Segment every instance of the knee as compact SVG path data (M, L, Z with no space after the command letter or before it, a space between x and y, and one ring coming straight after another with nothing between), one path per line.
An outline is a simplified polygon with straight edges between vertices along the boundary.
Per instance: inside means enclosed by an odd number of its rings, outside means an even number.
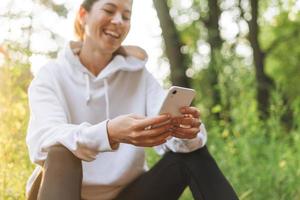
M201 161L202 163L205 162L209 162L213 160L213 159L208 150L206 146L203 147L198 149L194 151L186 153L172 153L173 160L174 158L178 161L180 161L186 163L186 162L191 163L193 163Z
M203 147L198 149L194 151L189 153L190 158L191 157L195 157L204 159L208 159L208 160L212 158L210 153L209 152L207 148L207 146L205 146Z
M203 147L193 152L189 153L186 158L185 163L192 168L198 167L202 169L213 169L217 164L215 160L208 150L206 146Z
M52 146L48 152L47 158L44 165L44 170L46 171L50 169L52 170L50 171L58 171L63 172L61 171L77 172L82 173L82 167L81 160L74 155L73 153L63 146Z

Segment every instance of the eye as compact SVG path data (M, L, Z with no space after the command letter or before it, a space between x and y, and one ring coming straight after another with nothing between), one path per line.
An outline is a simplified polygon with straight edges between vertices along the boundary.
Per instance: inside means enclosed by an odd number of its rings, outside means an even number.
M110 15L114 13L114 11L109 9L104 9L102 10L108 14L110 14Z
M127 20L126 21L130 20L130 16L124 15L122 16L123 20Z
M126 11L122 13L122 16L123 20L128 21L131 19L131 13Z

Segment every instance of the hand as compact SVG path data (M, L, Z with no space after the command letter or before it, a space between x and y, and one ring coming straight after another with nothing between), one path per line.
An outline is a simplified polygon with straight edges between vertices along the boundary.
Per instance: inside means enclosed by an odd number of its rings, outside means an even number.
M120 46L119 49L118 48L114 54L119 54L125 56L132 56L137 58L141 60L145 60L148 56L145 50L137 46L130 45L126 45L124 46Z
M193 107L184 107L180 109L180 111L183 115L179 117L176 117L172 118L171 122L173 126L172 132L172 136L183 139L191 139L196 137L200 130L201 121L200 120L200 113L197 108Z
M155 117L149 118L145 118L145 117L133 114L127 115L122 115L113 119L108 122L108 133L110 142L112 146L119 143L124 143L131 144L136 146L149 147L156 146L166 142L166 138L172 134L169 130L172 126L169 121L171 116L167 115L163 115ZM165 123L164 125L156 128L152 128L150 129L146 127L155 127L155 125Z

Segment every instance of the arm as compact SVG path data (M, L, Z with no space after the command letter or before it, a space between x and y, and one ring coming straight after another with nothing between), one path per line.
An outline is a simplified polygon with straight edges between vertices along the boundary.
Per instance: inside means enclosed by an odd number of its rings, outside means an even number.
M106 120L94 125L85 122L80 124L70 124L66 113L58 96L58 90L55 89L56 82L51 76L51 71L46 69L41 69L37 77L32 82L29 88L30 120L26 141L28 146L31 160L36 163L42 165L47 156L47 153L51 146L62 145L69 149L74 155L83 160L88 161L95 160L97 155L102 152L110 151L120 143L125 143L144 147L151 146L155 146L166 142L166 138L171 134L169 131L171 125L167 124L156 129L145 130L149 125L169 121L169 116L158 116L151 118L147 118L132 114L126 115L122 115L110 120Z
M41 69L39 73L31 83L28 91L30 111L30 120L26 140L29 150L30 157L32 161L38 164L42 164L45 159L46 159L49 148L55 145L63 145L76 155L79 158L83 160L90 161L94 160L99 152L109 151L113 150L110 145L107 134L106 126L107 120L94 125L92 125L86 122L79 124L70 124L65 110L57 95L58 93L55 87L56 82L51 76L51 72L46 69Z

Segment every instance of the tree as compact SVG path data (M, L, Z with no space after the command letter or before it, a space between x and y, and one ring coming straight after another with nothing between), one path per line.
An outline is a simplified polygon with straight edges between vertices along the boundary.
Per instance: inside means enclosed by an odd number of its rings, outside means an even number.
M188 68L187 57L180 51L183 45L182 43L174 22L171 17L169 13L169 8L166 0L153 0L157 13L159 19L165 46L165 51L168 59L170 63L171 71L171 80L174 85L186 87L190 87L190 82L186 75L186 71Z
M266 53L261 47L259 40L260 28L258 23L259 11L259 7L258 0L250 0L250 6L251 20L246 20L245 17L245 13L241 5L241 0L239 0L239 4L241 9L241 12L243 17L247 22L249 29L249 34L248 39L251 45L253 51L253 55L257 85L257 98L258 108L260 112L262 119L266 119L269 115L270 95L272 88L274 88L274 81L266 74L265 69L265 61Z
M246 20L245 13L245 9L241 5L242 0L239 0L239 7L243 18L247 23L249 28L249 32L248 39L251 45L253 52L253 60L255 68L257 93L257 98L258 108L260 112L260 118L265 119L269 118L270 104L270 100L271 92L278 87L276 83L272 77L266 73L266 69L267 65L266 62L267 58L271 56L273 52L281 43L286 41L288 38L297 36L299 33L298 29L295 30L288 34L284 35L277 36L266 48L262 48L260 37L261 31L260 32L261 27L259 23L260 12L260 5L258 0L253 0L249 1L251 18ZM282 121L285 126L290 129L293 123L293 114L290 103L289 98L285 92L283 92L282 97L283 105L286 106L286 110L282 115Z
M212 95L212 107L217 105L221 105L221 98L219 88L219 73L223 63L219 62L221 54L220 54L223 42L223 41L220 35L219 21L220 19L221 11L218 0L210 0L206 3L208 3L207 17L199 16L199 22L204 24L207 30L207 41L210 46L210 61L207 70L206 76L208 79L208 81ZM220 118L219 111L216 116ZM200 3L202 2L197 2L199 5L196 6L201 6Z

